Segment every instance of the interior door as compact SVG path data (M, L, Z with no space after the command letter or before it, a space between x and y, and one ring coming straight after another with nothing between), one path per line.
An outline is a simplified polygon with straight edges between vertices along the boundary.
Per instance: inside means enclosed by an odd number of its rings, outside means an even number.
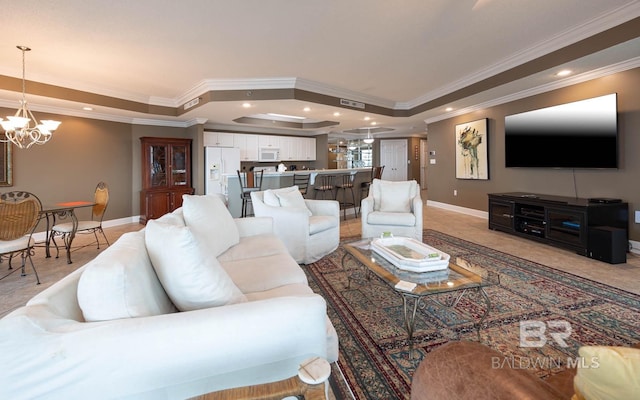
M398 181L403 181L407 180L408 167L407 169L408 157L407 152L408 144L406 139L399 139L395 140L380 140L380 165L385 165L382 178L383 180Z

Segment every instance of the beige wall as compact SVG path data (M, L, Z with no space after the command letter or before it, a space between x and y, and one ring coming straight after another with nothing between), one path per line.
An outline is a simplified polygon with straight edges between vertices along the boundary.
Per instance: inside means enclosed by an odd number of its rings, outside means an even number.
M19 149L13 146L13 186L0 188L2 192L22 190L32 192L38 196L44 204L75 200L91 200L98 181L104 181L108 184L111 196L105 219L112 219L132 216L132 158L131 125L127 124L94 120L35 112L37 119L56 119L63 122L49 142L41 146L34 146L28 149ZM13 115L15 110L0 108L0 116ZM78 210L78 216L89 217L89 209Z
M436 151L437 164L428 166L427 179L429 185L428 200L484 211L488 211L487 193L517 191L584 198L595 197L609 197L620 198L629 203L630 219L630 240L640 241L640 225L633 222L634 210L640 209L640 191L637 186L640 181L640 158L636 153L640 147L640 68L628 71L482 110L428 125L429 151ZM614 93L618 94L619 164L618 170L589 170L518 168L504 168L504 116L548 106ZM455 178L455 125L482 118L489 118L488 140L490 180L486 181L460 180ZM453 190L457 190L457 197L453 197Z
M640 207L640 193L637 189L637 183L640 179L640 158L633 152L640 147L640 90L640 68L494 107L429 125L429 150L436 150L437 164L428 166L427 179L429 186L428 199L435 201L483 211L487 210L487 193L497 192L520 191L569 196L574 196L574 171L547 169L504 169L504 116L515 113L615 92L618 96L620 143L620 168L616 170L575 170L575 181L578 197L619 197L630 203L630 215ZM102 180L109 184L111 197L106 216L107 220L139 215L139 192L141 188L140 166L141 154L139 138L143 136L180 137L193 139L193 183L197 193L203 193L204 183L200 166L204 163L204 152L202 148L202 125L182 128L136 125L35 112L38 119L58 119L63 123L49 143L26 150L13 149L13 187L0 188L0 192L19 190L35 192L45 204L69 200L90 199L96 184ZM459 180L455 178L455 160L454 131L455 125L481 118L489 118L489 147L490 181ZM419 138L409 138L408 155L411 160L408 179L419 179L419 161L413 157L415 145L419 145ZM630 221L630 240L640 240L640 226ZM374 142L374 165L379 162L379 141ZM16 109L0 108L0 115L13 115ZM318 154L324 153L322 144L326 137L321 135L318 141ZM458 190L458 197L453 196L453 189Z

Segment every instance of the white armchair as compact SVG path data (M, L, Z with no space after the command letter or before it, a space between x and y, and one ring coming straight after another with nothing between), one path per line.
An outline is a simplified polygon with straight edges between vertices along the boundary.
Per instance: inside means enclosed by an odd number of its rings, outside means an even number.
M285 188L253 192L251 194L255 217L272 217L274 226L274 232L285 244L291 256L300 264L308 264L314 262L337 249L340 237L339 204L336 200L320 200L304 199L296 186Z
M415 180L398 182L373 179L368 197L361 200L361 221L363 238L371 238L378 237L384 232L391 232L394 236L409 237L422 241L423 219L423 206L420 194L420 186Z

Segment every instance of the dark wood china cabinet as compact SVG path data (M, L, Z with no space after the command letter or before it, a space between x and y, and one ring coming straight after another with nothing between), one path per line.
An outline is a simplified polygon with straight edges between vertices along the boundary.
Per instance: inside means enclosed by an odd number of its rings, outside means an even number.
M148 220L157 218L182 206L182 194L193 194L194 190L191 183L191 139L164 138L158 137L141 137L142 159L142 189L140 195L140 223L145 225Z

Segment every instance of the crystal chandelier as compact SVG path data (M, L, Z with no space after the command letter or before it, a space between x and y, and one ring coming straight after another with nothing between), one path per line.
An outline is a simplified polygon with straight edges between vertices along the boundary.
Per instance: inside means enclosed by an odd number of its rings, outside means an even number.
M14 144L19 148L28 148L35 144L42 145L51 139L53 131L60 125L60 122L51 120L43 120L39 123L28 108L25 96L25 88L26 84L25 75L25 52L32 50L28 47L24 46L17 46L18 49L22 51L22 71L23 75L22 84L22 96L21 105L14 116L8 116L6 121L0 118L0 124L5 131L6 139L0 139L0 142L10 142Z

